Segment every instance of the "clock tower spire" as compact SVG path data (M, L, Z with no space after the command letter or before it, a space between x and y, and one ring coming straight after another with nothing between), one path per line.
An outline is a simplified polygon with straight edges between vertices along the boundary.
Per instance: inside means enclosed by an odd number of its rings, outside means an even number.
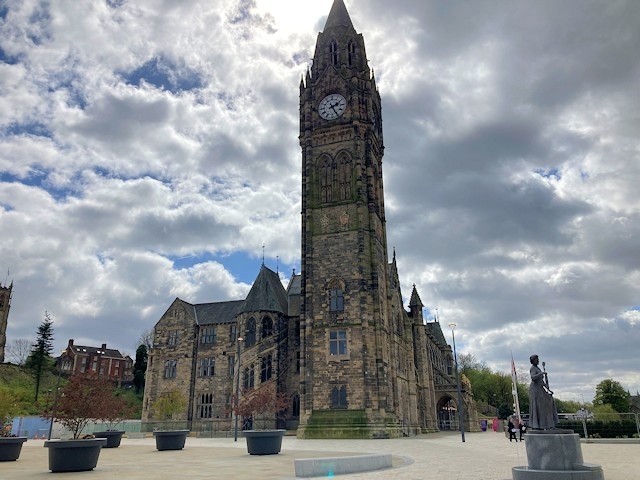
M398 436L400 432L391 375L391 341L388 296L388 262L382 174L383 143L380 96L368 65L363 36L356 32L343 0L335 0L323 30L318 36L312 67L300 87L300 143L302 150L302 291L301 320L302 359L300 424L298 434L302 437L351 437L382 438Z

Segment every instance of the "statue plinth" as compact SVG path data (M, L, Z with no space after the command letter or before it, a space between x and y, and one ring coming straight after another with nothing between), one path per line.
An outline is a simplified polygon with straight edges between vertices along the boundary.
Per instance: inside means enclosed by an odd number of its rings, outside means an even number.
M604 480L604 474L601 466L584 462L582 454L579 435L570 430L558 429L532 430L524 436L528 462L528 466L516 467L512 468L513 480Z

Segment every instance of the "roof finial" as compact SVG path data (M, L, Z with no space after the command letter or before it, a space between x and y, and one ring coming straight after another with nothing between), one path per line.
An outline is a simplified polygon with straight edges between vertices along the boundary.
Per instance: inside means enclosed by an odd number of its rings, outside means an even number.
M277 255L276 258L276 273L279 273L279 255Z
M262 266L266 265L265 264L265 245L263 242L262 249Z

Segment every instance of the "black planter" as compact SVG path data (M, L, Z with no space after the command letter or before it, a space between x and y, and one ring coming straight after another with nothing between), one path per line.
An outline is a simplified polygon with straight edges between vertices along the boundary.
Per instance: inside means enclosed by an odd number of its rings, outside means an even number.
M45 441L44 447L49 449L49 471L54 472L87 471L93 470L96 467L101 449L106 445L107 440L102 438L95 438L93 439L63 440L53 440Z
M158 451L171 450L182 450L184 447L186 439L190 431L188 430L168 430L164 431L155 431L153 432L156 442L156 447Z
M246 439L248 453L251 455L266 455L277 454L281 451L282 439L286 431L284 430L248 430L243 432L243 434Z
M18 459L20 454L23 443L27 441L27 437L0 437L0 461L14 461Z
M97 438L103 438L107 439L107 444L102 448L116 448L120 446L121 441L122 437L125 432L121 431L109 430L110 431L94 432L94 436Z

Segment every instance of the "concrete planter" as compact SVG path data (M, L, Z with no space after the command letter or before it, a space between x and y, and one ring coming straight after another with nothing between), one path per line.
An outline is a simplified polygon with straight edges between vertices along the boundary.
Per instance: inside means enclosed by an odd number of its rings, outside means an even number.
M156 442L156 447L158 451L171 450L183 450L186 440L186 438L190 432L189 430L169 430L165 431L155 431L153 432Z
M27 441L27 437L0 437L0 461L16 461L19 457L23 443Z
M97 438L103 438L107 439L107 444L102 448L116 448L120 446L121 441L122 437L125 432L123 431L107 430L109 431L94 432L94 436Z
M54 472L89 471L96 467L101 449L106 445L107 440L102 438L95 438L91 439L63 440L53 440L45 441L44 447L49 449L49 471Z
M281 451L282 439L286 431L284 430L248 430L243 432L243 434L246 439L248 453L251 455L266 455L277 454Z

